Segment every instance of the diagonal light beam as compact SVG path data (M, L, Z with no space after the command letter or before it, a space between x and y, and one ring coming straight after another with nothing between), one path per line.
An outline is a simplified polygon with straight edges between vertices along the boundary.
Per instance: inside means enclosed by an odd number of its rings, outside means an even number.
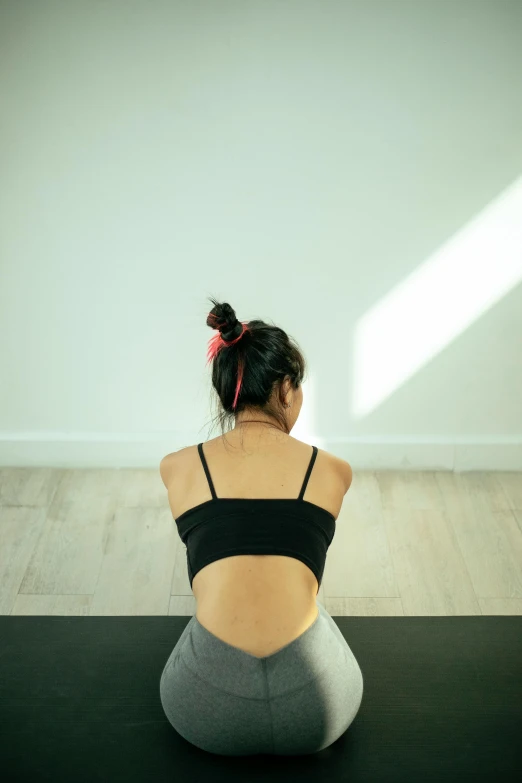
M352 412L358 419L370 413L408 379L522 280L522 176L507 189L412 273L395 287L361 317L355 326L354 343Z

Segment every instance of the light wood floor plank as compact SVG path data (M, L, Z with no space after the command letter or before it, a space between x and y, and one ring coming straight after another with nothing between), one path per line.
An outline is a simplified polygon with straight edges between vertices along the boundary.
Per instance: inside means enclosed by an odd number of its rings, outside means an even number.
M522 510L522 472L503 472L497 474L497 480L502 486L509 500L513 510Z
M325 598L327 603L330 596L356 598L379 597L400 599L391 553L383 517L379 487L375 474L371 472L359 472L354 474L350 490L346 495L336 525L335 538L328 552L323 581Z
M175 542L170 509L152 508L122 508L117 511L110 523L109 534L106 539L103 558L91 606L90 615L166 615L169 610L169 594L172 578Z
M466 565L458 546L456 536L446 513L436 510L396 508L383 511L394 564L395 573L405 616L476 615L481 614L480 609Z
M0 506L48 507L64 474L61 470L49 468L17 468L1 467L0 472Z
M39 539L45 525L46 509L41 507L10 506L0 508L0 615L10 615Z
M504 472L453 473L449 472L354 471L352 486L345 498L336 526L336 536L330 548L318 600L333 615L397 616L408 615L522 614L522 473ZM179 538L158 470L79 470L0 468L0 614L53 615L194 614L195 603L188 579L185 547Z
M20 594L93 594L103 560L106 539L110 533L110 524L117 507L117 495L114 471L71 470L65 472L48 509L43 527L27 567L19 590Z
M508 507L508 499L494 475L460 474L438 474L438 481L443 493L448 514L457 539L459 549L466 564L477 598L522 598L522 534L514 514Z

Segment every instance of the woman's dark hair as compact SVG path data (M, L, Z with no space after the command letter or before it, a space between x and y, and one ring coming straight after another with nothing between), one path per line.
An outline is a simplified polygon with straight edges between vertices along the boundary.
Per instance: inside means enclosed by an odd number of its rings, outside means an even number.
M207 316L206 325L227 335L230 344L224 344L216 333L214 347L208 351L212 361L212 383L221 404L217 418L224 436L227 424L232 428L236 414L249 407L256 407L273 419L282 430L289 433L283 406L282 382L289 377L292 388L297 389L304 379L306 368L304 356L298 345L283 329L260 320L254 320L244 323L242 336L234 342L234 326L239 334L240 324L232 307L227 302L219 303L214 297L208 297L214 306ZM273 390L279 386L279 395L272 399Z

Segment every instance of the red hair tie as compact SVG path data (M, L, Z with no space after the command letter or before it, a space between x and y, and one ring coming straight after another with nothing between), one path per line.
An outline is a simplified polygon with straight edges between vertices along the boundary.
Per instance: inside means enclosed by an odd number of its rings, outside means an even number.
M240 340L245 331L250 330L245 323L237 321L236 325L231 329L223 333L232 339L224 339L223 334L221 331L211 337L208 344L207 357L207 366L210 361L215 359L220 350L236 343ZM240 358L238 366L238 380L233 404L231 408L235 409L243 377L244 363ZM209 314L210 317L217 317L213 314ZM239 328L241 331L237 334Z

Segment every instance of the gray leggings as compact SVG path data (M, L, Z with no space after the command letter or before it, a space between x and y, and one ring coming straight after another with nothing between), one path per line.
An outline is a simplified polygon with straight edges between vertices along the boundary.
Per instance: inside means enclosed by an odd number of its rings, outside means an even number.
M165 714L176 731L191 744L211 753L228 756L238 756L262 754L283 755L298 755L315 753L331 745L347 730L359 710L363 693L363 677L358 663L335 622L318 601L319 615L310 627L296 639L267 657L256 657L221 640L200 624L195 615L191 618L166 663L160 680L160 697Z

